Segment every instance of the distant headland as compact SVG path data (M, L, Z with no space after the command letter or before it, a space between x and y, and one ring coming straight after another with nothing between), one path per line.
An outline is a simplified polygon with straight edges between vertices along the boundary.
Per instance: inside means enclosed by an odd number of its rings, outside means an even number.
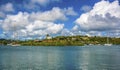
M81 35L77 36L58 36L53 38L48 35L46 35L46 38L42 40L37 39L33 40L23 40L25 41L18 40L14 40L0 39L0 44L3 45L7 45L11 43L23 45L21 46L76 46L91 45L102 45L106 44L107 40L107 37L93 36L92 37L86 36L79 36ZM109 43L116 45L120 45L120 38L110 37L109 38Z

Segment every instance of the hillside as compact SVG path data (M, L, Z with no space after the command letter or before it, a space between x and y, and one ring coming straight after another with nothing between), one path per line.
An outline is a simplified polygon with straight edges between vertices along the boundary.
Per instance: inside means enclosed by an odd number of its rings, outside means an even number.
M20 41L19 43L23 45L34 46L32 45L37 46L80 46L92 44L95 45L100 45L101 44L102 45L106 43L107 41L107 37L101 37L93 36L95 37L81 36L59 36L57 37L49 39L37 40ZM119 45L120 43L120 38L109 38L109 43L111 43L115 45Z
M106 43L107 41L107 37L100 37L96 36L92 37L84 36L59 36L52 38L48 39L38 40L31 40L21 41L17 40L13 42L15 43L20 44L24 46L80 46L93 44L94 45L100 45L101 44L102 45ZM115 45L120 45L120 38L109 38L109 43L111 43ZM6 45L10 43L11 42L12 42L11 40L1 39L0 40L0 44L2 45Z

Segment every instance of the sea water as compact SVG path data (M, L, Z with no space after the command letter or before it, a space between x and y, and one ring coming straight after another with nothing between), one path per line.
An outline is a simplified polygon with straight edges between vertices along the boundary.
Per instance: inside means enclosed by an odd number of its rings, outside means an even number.
M0 46L0 70L120 70L120 46L118 45L109 47L105 46L70 46L62 47L50 46L52 47L44 46L22 46L16 47L4 46Z

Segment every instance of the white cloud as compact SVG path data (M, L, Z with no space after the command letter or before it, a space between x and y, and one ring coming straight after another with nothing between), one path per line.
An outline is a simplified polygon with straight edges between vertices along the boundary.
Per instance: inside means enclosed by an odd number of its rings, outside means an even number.
M68 18L64 15L66 14L62 11L63 10L57 7L54 7L52 10L43 12L32 13L31 17L32 19L36 19L45 21L49 21L62 20L66 20ZM39 15L39 16L38 17L38 15Z
M0 13L0 17L5 17L6 16L5 13L1 12Z
M103 1L101 1L97 3L93 6L93 9L88 12L84 13L75 21L77 25L78 25L81 30L88 31L100 31L98 32L107 31L116 30L120 30L120 6L118 1L117 0L112 2L101 0Z
M65 7L64 12L68 15L74 16L79 15L74 11L73 7L69 7L66 9Z
M67 20L67 17L66 16L70 15L74 16L78 14L73 10L73 8L72 7L61 9L57 7L54 7L52 10L43 12L32 13L31 17L30 15L31 19L36 19L44 21L50 21L63 20ZM39 16L38 17L38 15L39 15Z
M62 36L66 36L70 35L70 31L67 29L63 29L61 33Z
M66 28L65 28L61 31L61 35L64 36L71 36L75 35L74 32L73 32L70 30Z
M79 27L80 26L76 25L71 29L74 31L78 31Z
M0 17L2 18L6 17L6 14L4 13L14 12L14 8L12 3L6 3L8 4L1 5L0 8Z
M1 6L0 9L1 11L8 12L13 12L14 10L13 4L12 3L8 3L6 4Z
M33 3L29 2L26 3L26 1L23 5L19 5L19 7L24 6L22 7L28 10L34 10L38 8L40 8L40 7Z
M28 24L30 25L26 26L26 28L28 32L32 32L34 34L44 35L47 34L56 34L60 31L61 31L62 28L63 30L64 24L56 24L52 22L43 21L37 20L32 23L34 24ZM34 31L35 31L35 32L34 33Z
M92 8L91 6L85 5L81 7L81 10L85 12L89 12Z
M0 21L1 25L2 28L5 33L10 35L10 37L13 37L14 32L15 33L19 35L19 37L26 38L31 38L40 37L41 35L52 34L56 34L60 32L64 27L64 24L51 22L49 21L45 21L38 19L31 19L31 17L29 16L33 15L25 12L24 13L22 12L17 13L19 14L13 15L7 15L7 17L3 20ZM38 16L37 14L36 18Z
M22 28L24 28L25 25L29 24L28 17L29 15L26 13L19 12L17 15L6 15L8 16L4 19L3 24L2 26L5 31L9 31L10 30L11 31L15 29L18 30ZM16 29L16 27L17 27L17 28Z
M30 13L24 12L18 12L18 14L14 15L9 15L11 14L6 15L5 19L0 20L0 25L4 33L6 33L10 37L12 38L14 33L18 34L20 36L18 37L25 38L32 38L39 37L43 35L49 34L53 35L51 34L57 34L59 33L60 35L61 30L62 32L64 28L64 24L62 23L55 23L58 21L64 21L68 19L68 16L76 16L77 14L73 9L72 7L67 7L69 8L60 9L59 7L55 7L52 9L47 11L41 12L34 12Z
M44 6L50 3L51 2L58 2L60 0L31 0L32 3L37 3L43 6Z
M31 0L32 3L37 3L44 6L45 5L49 3L49 0Z
M31 10L35 10L35 11L40 9L41 7L45 7L49 5L50 3L59 2L61 1L59 0L28 0L30 1L26 1L23 3L24 4L19 7L23 6L25 9Z
M26 0L28 1L24 1L23 4L19 5L20 8L22 5L23 8L28 10L31 11L31 10L37 12L35 11L40 11L40 10L43 6L44 8L48 6L49 4L54 3L60 2L62 0Z

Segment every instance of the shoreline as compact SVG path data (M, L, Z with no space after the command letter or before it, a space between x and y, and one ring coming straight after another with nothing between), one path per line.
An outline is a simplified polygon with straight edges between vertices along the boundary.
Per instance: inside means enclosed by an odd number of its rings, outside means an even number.
M116 45L120 45L120 38L113 38L109 37L109 43L107 43L107 37L102 37L96 36L92 37L86 36L59 36L49 39L45 39L41 40L37 39L33 40L27 40L23 41L19 40L12 40L0 39L0 44L3 45L8 45L9 44L14 45L29 46L78 46L93 45L100 45L109 44Z

